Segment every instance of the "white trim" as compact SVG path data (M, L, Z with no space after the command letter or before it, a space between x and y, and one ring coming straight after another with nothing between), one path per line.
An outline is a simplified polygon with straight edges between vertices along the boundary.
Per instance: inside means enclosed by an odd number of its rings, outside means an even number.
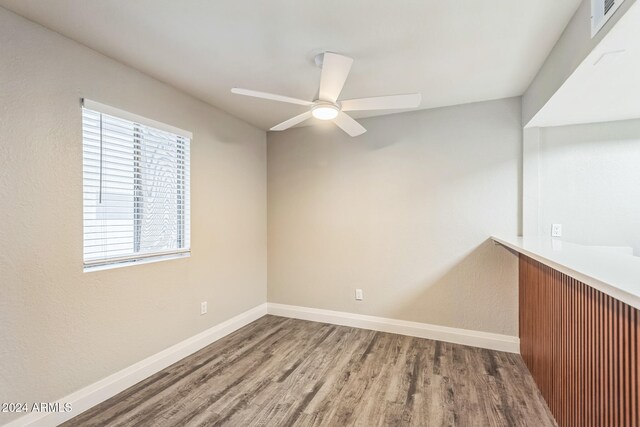
M30 413L5 425L5 427L16 427L21 426L40 427L58 425L97 405L156 373L267 314L347 326L436 340L513 353L519 353L519 341L517 337L386 318L343 312L273 303L264 303L234 317L94 383L56 401L62 406L66 403L72 403L73 412L65 413Z
M7 427L29 426L34 427L58 425L72 418L169 366L267 314L267 304L264 303L219 324L111 375L58 400L62 406L66 403L72 403L73 412L66 413L30 413L5 425Z
M85 263L83 267L83 271L84 273L131 266L184 258L189 258L191 254L190 248L179 252L163 253L148 254L144 256L134 256L123 258L119 260L111 259L98 261L92 264Z
M267 314L353 327L410 336L435 340L513 353L519 353L519 345L520 341L518 337L428 324L352 313L273 303L268 303Z
M114 117L131 121L157 129L172 133L192 140L192 132L187 131L171 125L148 118L114 107L84 98L82 100L82 106L90 110L109 115Z

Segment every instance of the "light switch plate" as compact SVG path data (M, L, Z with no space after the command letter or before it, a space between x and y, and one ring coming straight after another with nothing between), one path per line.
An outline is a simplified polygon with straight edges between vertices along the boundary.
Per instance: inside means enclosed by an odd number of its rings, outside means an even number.
M552 228L551 235L553 237L561 237L562 235L562 225L560 224L552 224Z
M361 301L359 300L363 300L363 290L361 289L356 289L355 292L355 299Z

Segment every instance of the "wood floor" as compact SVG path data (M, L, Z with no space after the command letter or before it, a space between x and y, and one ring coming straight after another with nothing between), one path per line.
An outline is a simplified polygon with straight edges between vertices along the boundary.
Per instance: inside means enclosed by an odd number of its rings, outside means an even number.
M552 426L556 425L519 355L511 354L398 335L272 316L266 316L162 371L64 424L68 426L201 426L221 425L238 426L377 426L401 425L422 426Z

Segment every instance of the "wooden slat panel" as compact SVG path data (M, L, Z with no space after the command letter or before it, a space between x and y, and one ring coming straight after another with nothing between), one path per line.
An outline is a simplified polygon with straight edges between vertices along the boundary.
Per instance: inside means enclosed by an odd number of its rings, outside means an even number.
M639 390L640 324L640 311L526 256L520 255L519 291L521 355L560 426L640 426Z

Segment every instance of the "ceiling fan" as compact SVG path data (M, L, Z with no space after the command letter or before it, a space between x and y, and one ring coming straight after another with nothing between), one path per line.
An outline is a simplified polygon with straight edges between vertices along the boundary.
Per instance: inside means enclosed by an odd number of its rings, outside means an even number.
M309 101L263 92L246 89L236 88L231 89L231 93L306 106L309 110L283 122L271 128L272 131L283 131L312 117L322 120L332 120L335 124L352 137L360 135L367 130L345 112L350 111L401 109L415 108L420 105L421 97L420 93L354 99L339 101L337 99L341 92L351 68L354 59L331 52L326 52L318 55L315 60L317 65L322 67L318 100Z

